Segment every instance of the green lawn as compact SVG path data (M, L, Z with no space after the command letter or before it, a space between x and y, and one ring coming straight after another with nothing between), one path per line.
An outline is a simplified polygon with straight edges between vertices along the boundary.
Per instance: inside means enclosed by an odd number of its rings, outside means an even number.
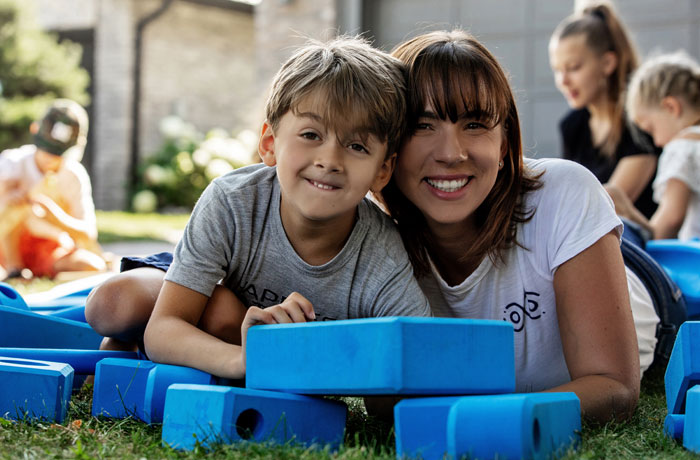
M352 398L347 400L351 406L348 420L345 445L337 452L288 446L273 446L250 443L232 446L221 446L208 453L200 449L183 454L160 445L160 426L149 426L131 419L113 421L91 417L91 388L84 388L81 392L73 396L67 420L59 425L44 423L18 423L0 420L0 459L25 458L29 459L60 458L122 458L126 459L161 458L292 459L395 459L394 444L391 428L367 417L360 399ZM592 459L697 458L663 435L663 424L666 413L662 369L657 369L644 377L639 406L633 418L628 422L608 425L601 427L583 426L581 447L567 455L566 459ZM130 239L155 239L171 241L184 227L188 216L133 215L128 213L98 212L98 222L101 243ZM21 292L33 292L50 288L53 284L45 279L21 286Z

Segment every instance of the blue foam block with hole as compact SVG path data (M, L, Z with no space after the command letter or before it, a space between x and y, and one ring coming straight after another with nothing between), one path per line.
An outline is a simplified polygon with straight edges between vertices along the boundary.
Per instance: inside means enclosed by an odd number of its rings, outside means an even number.
M228 444L245 440L257 442L298 443L308 446L316 444L322 447L328 445L336 449L343 440L347 409L343 402L291 394L222 386L172 384L168 390L165 405L162 435L163 443L177 449L191 450L197 445L210 446L216 443Z
M112 418L124 418L132 416L147 423L162 423L167 388L174 383L213 384L216 379L212 375L192 368L163 364L157 364L150 361L118 358L107 358L98 362L96 367L93 394L92 414L96 416L100 415Z
M12 307L27 310L30 308L27 305L27 304L23 298L13 287L8 284L0 282L0 305L8 307Z
M681 440L683 437L685 414L668 414L665 418L664 425L664 431L665 435L673 439Z
M693 386L700 383L700 321L687 321L680 326L665 373L665 389L668 414L685 414L685 407L686 393Z
M683 445L686 449L700 454L700 385L696 385L687 391L686 411L684 419L683 434Z
M110 358L139 359L139 353L135 352L100 350L62 349L30 348L0 348L0 354L4 356L16 358L57 362L69 364L73 369L76 374L94 374L97 362L103 359Z
M423 460L466 457L476 459L500 458L505 459L521 458L546 459L562 455L570 448L577 446L580 441L581 419L579 399L572 393L532 393L501 395L474 396L404 400L395 406L395 425L397 458L420 456Z
M250 388L304 394L353 395L424 395L505 393L513 391L515 386L514 343L513 328L511 322L444 318L385 317L379 318L295 324L253 326L247 333L246 386Z
M24 420L32 420L36 419L61 423L65 418L72 389L74 372L70 365L59 363L37 360L31 360L0 356L0 417L7 419Z
M670 277L678 286L685 297L688 320L700 320L700 241L682 241L675 239L668 240L650 240L645 247L646 251L663 267Z
M0 306L0 347L41 348L84 349L98 349L103 337L98 334L87 324L82 322L40 314L33 312L10 307Z

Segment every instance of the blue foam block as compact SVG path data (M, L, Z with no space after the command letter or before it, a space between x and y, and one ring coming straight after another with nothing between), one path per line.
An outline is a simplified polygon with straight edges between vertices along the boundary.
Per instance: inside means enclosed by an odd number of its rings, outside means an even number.
M581 420L579 399L572 393L533 393L519 394L416 399L402 401L395 406L395 427L398 459L418 456L425 460L468 457L473 459L510 458L546 459L562 455L568 449L577 445L580 441Z
M356 320L256 326L248 331L246 387L255 389L272 390L303 394L369 395L428 394L483 394L512 392L515 386L513 326L510 322L443 318L422 318L389 317Z
M306 396L222 386L173 384L167 391L162 432L163 443L178 449L192 449L197 445L210 446L215 443L232 443L244 440L259 442L299 443L309 446L313 444L330 445L335 449L343 440L347 408L342 402Z
M686 412L684 420L683 435L683 446L687 449L700 454L700 385L695 385L687 393Z
M693 386L700 383L700 321L687 321L680 326L665 373L665 389L668 414L685 414L685 401L687 391Z
M61 423L64 420L70 399L74 372L68 364L36 360L31 360L0 356L0 417L8 419L37 419Z
M158 423L162 422L167 388L174 383L215 384L215 377L209 374L192 368L162 364L157 364L150 361L116 358L106 358L97 363L94 384L92 413L96 416L100 415L112 418L122 418L133 416L147 423Z
M4 306L17 308L25 310L29 310L27 304L23 298L13 287L8 284L0 282L0 305Z
M82 307L84 308L86 302L87 296L84 297L80 296L71 296L46 301L39 304L28 304L29 310L42 314L51 314L71 308Z
M664 433L669 437L680 441L683 437L685 414L667 414L664 423Z
M0 306L0 347L41 348L84 349L98 349L102 339L88 324L67 319L43 315L33 312L10 307Z
M76 374L94 374L97 362L106 358L114 358L137 359L140 355L136 352L98 350L64 349L25 348L0 348L0 355L16 358L57 362L69 364L73 369Z
M686 301L687 313L688 318L692 320L700 319L700 241L660 240L652 240L646 243L645 249L667 272L672 280L676 283L683 294Z
M83 305L70 307L65 308L56 310L51 312L46 313L50 315L55 318L59 317L80 322L87 323L85 316L85 308L84 303Z

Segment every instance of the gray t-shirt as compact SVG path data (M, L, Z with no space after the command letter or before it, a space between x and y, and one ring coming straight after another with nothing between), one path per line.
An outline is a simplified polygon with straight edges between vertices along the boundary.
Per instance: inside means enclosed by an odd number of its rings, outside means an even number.
M219 281L235 293L245 305L265 307L281 303L291 292L299 292L313 304L317 320L332 320L384 316L430 316L430 310L426 299L413 276L413 272L399 235L393 223L375 204L365 198L358 206L358 218L344 247L331 261L319 266L309 265L296 254L287 237L280 218L280 190L275 168L262 165L254 165L236 170L213 181L204 192L195 207L181 240L175 249L173 262L164 278L208 296Z

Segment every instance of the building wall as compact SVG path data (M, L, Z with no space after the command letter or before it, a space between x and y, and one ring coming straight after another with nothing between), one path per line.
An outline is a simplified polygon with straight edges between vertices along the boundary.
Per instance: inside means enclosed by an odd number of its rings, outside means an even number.
M550 34L559 22L573 11L573 1L545 0L496 0L488 2L472 0L438 0L434 2L419 0L364 0L362 6L363 28L376 38L376 45L388 50L404 39L425 31L462 26L477 36L498 59L509 73L519 109L524 135L524 145L529 156L559 156L560 152L557 122L567 111L565 100L556 89L549 65L547 48ZM683 48L696 57L700 58L700 0L616 0L615 5L636 40L641 54L646 55L655 48L671 51Z

